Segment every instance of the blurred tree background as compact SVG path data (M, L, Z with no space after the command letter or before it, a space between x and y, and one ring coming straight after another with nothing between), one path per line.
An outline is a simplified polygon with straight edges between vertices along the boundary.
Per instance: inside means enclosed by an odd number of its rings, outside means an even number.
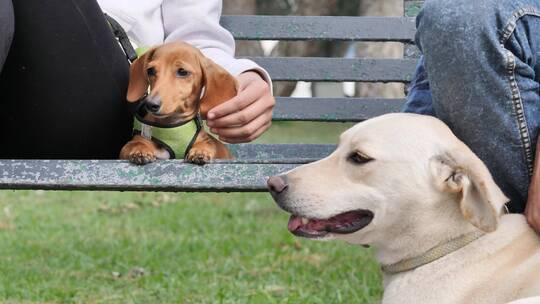
M224 0L224 6L223 15L292 15L315 16L403 16L402 0L273 0ZM270 56L289 57L350 57L354 56L365 58L401 58L403 54L403 47L402 43L344 42L298 41L280 42L271 50ZM357 97L373 97L396 98L403 97L404 93L403 84L392 83L384 84L356 83L353 95ZM237 43L237 56L265 56L264 51L259 42L241 41ZM340 90L342 84L333 84L313 83L311 87L312 96L325 96L326 92ZM276 96L290 96L296 88L296 83L279 82L274 84L274 91ZM333 85L333 90L328 87Z

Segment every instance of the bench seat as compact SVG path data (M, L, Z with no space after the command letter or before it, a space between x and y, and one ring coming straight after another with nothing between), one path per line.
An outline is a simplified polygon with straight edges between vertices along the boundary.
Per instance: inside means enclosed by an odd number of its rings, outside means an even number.
M232 161L216 161L202 167L185 163L179 160L160 161L144 166L137 166L121 160L0 160L0 189L90 190L139 191L201 191L224 192L247 192L264 191L267 177L292 169L297 166L317 160L331 154L336 145L292 144L243 144L229 146L236 159ZM417 53L412 45L415 31L414 19L423 1L405 1L405 17L310 17L288 16L224 16L220 22L239 40L314 40L337 41L396 41L408 44L405 59L323 58L278 58L260 57L250 58L268 70L274 81L363 82L410 82L415 65ZM273 120L279 121L359 122L386 113L399 111L404 104L404 99L360 98L307 98L277 97Z

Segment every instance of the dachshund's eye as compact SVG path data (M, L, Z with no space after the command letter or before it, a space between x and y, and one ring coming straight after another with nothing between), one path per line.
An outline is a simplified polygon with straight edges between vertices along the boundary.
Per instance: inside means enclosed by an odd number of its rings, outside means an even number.
M156 76L157 72L156 72L155 68L151 67L152 68L148 68L147 71L147 75L150 76Z
M350 154L347 159L351 162L355 164L364 164L373 161L374 159L359 152L354 152Z
M190 72L182 68L181 68L179 69L178 69L176 73L177 77L183 78L189 76L190 74Z

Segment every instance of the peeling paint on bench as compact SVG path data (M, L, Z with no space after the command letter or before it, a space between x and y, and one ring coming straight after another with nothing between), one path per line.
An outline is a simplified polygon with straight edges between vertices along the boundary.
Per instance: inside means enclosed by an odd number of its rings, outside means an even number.
M127 191L131 190L144 191L183 191L248 192L266 190L266 178L294 168L299 164L256 164L230 163L216 163L200 166L185 163L177 160L161 161L143 166L137 166L125 161L113 160L88 161L84 160L1 160L0 165L0 189L89 190L116 190Z

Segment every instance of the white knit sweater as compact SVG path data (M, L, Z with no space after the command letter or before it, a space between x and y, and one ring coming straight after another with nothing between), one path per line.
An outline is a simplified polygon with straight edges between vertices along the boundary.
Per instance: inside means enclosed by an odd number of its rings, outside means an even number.
M219 24L222 7L222 0L97 0L104 12L108 14L121 24L126 31L132 42L137 46L152 46L161 44L165 42L182 41L189 43L197 47L208 57L234 75L250 70L257 70L270 84L270 78L267 72L252 61L244 59L234 59L235 45L234 40L231 34Z

